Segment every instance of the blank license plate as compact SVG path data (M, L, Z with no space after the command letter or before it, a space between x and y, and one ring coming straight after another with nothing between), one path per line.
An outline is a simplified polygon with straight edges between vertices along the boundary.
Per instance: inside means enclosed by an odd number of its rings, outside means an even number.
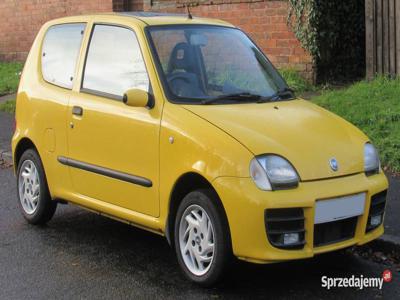
M342 197L324 200L320 200L316 202L315 213L315 218L314 223L317 224L335 221L361 215L364 213L366 193L361 193L359 194L351 195Z

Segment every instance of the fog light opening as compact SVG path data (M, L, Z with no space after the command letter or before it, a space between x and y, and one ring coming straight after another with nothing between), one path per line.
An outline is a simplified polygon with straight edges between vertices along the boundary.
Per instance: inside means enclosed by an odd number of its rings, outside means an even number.
M371 197L371 202L369 212L368 220L366 228L366 233L367 233L378 228L379 226L383 224L384 215L386 203L386 200L387 190L382 191L376 194Z
M286 245L290 245L294 244L299 243L300 239L299 233L285 233L283 236L283 244Z
M272 246L281 249L290 250L303 249L305 244L305 230L304 226L305 220L303 210L302 208L280 208L278 209L267 209L265 212L265 224L268 240Z
M370 219L370 225L371 227L375 227L379 226L382 222L382 215L380 214L381 215L372 216Z

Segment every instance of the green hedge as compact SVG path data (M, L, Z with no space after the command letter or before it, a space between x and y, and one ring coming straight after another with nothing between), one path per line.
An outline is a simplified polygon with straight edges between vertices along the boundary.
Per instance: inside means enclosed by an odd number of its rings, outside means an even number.
M310 52L314 59L316 66L318 82L341 82L362 78L365 74L365 0L330 1L324 0L289 0L290 6L288 18L288 22L291 26L297 37L305 48Z

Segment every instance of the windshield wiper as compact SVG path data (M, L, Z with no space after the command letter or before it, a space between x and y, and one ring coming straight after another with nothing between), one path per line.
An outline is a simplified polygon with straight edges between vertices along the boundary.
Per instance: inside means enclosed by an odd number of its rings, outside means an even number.
M202 104L211 104L218 101L222 100L226 100L245 101L258 101L264 97L260 95L248 93L246 92L242 92L240 93L236 93L224 95L222 95L212 98L202 100Z
M246 101L251 102L255 101L258 103L263 103L275 100L278 98L281 98L287 96L291 96L292 99L293 97L294 92L291 88L286 87L269 96L263 96L256 94L249 93L245 92L222 95L212 98L202 100L202 102L200 103L207 105L207 104L211 104L221 100L225 100Z
M281 99L286 96L290 96L289 100L290 99L294 98L294 90L288 87L284 87L286 88L281 89L272 95L267 97L263 97L259 98L257 102L259 103L263 103L268 102L274 100Z

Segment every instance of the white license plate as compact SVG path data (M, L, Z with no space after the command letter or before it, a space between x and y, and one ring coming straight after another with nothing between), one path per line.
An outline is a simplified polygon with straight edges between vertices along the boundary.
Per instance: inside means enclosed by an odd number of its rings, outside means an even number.
M359 194L351 195L337 198L322 200L317 200L315 208L315 216L314 223L317 224L335 221L361 215L364 213L366 195L364 192Z

